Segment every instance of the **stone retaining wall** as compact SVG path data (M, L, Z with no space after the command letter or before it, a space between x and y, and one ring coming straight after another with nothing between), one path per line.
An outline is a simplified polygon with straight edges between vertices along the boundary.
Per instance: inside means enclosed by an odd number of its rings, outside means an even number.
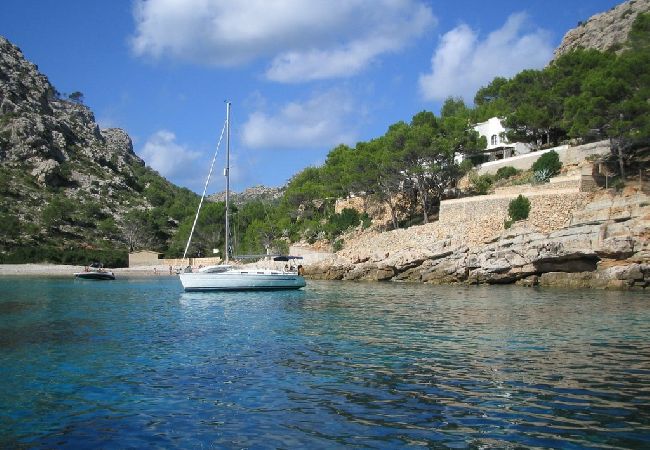
M523 185L508 186L496 188L494 193L497 195L508 194L514 194L518 195L528 192L535 192L539 193L546 192L551 192L559 190L572 190L576 192L581 190L582 179L580 175L576 176L566 177L553 177L549 183L534 185L527 184Z
M531 201L530 217L521 224L534 231L546 233L563 227L569 224L572 213L590 194L578 192L574 189L567 190L556 190L552 192L522 192L474 197L462 199L443 201L440 206L439 226L448 236L463 236L468 244L487 242L499 235L504 229L504 221L508 219L508 207L511 200L515 198L521 193Z
M534 152L505 159L485 163L477 167L478 175L491 174L495 174L499 168L510 166L520 170L527 170L531 168L533 164L540 156L553 150L558 153L560 161L565 165L581 163L586 158L592 155L605 155L611 152L609 140L576 146L571 146L565 145L549 149Z

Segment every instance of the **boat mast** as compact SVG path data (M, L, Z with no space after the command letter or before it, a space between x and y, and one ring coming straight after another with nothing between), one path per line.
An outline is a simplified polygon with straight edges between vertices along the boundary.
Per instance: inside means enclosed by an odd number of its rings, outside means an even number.
M224 171L226 179L225 213L225 263L228 264L229 260L229 236L230 232L229 227L229 205L230 185L229 170L230 148L230 114L231 102L226 101L227 110L226 125L226 167Z

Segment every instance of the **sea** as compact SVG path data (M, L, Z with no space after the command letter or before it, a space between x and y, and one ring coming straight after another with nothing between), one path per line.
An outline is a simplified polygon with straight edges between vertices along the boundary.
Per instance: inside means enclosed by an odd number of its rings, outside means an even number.
M398 283L310 281L303 291L184 293L177 276L157 276L88 282L71 278L0 277L0 448L231 448L235 449L262 448L387 448L650 448L650 296L643 292L544 289L509 286L440 286Z

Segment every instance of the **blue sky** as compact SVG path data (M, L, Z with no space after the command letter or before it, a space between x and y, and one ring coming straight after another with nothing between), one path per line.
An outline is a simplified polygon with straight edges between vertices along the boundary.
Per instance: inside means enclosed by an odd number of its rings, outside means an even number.
M461 96L470 104L476 90L497 76L510 76L526 68L544 67L565 33L580 22L621 2L614 0L494 0L490 2L415 0L147 0L3 0L0 10L0 33L19 47L61 93L82 92L101 127L121 127L133 138L135 151L147 164L178 185L200 192L225 118L225 99L232 101L231 185L236 192L255 185L280 186L305 167L322 164L331 149L340 143L351 145L382 135L392 123L409 119L422 109L437 112L447 96ZM208 193L224 189L223 176L215 176ZM220 150L219 168L225 164Z

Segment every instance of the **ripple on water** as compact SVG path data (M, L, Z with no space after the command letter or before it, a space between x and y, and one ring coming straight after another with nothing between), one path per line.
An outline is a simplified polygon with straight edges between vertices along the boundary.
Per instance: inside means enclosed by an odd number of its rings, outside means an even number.
M312 282L305 291L273 293L183 293L175 277L82 285L67 280L11 281L10 289L0 289L0 377L0 446L85 447L299 447L328 448L348 446L390 448L407 445L426 447L647 447L650 443L650 311L644 295L590 291L545 291L512 287L438 287L400 284Z

